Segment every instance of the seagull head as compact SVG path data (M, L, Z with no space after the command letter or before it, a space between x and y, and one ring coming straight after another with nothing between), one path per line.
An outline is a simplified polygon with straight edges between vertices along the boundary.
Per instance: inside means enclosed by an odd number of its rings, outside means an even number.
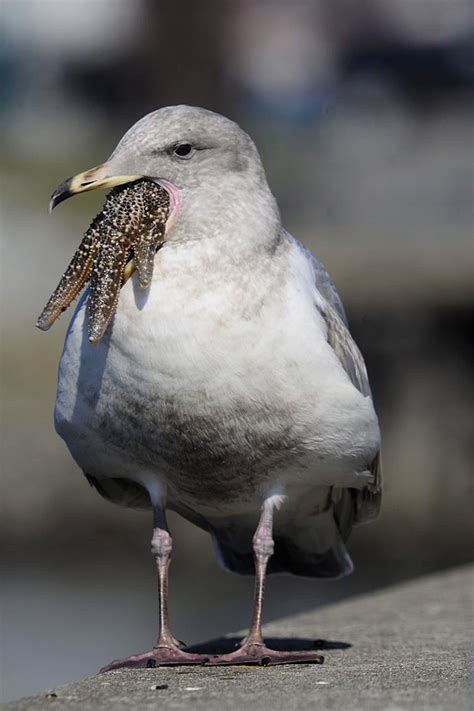
M257 150L252 140L236 123L221 115L202 108L180 105L162 108L145 116L130 128L122 138L108 160L101 164L66 180L54 191L50 203L50 211L61 202L73 195L100 188L109 188L145 178L153 180L167 190L170 196L170 216L176 216L183 202L193 205L207 203L213 205L216 212L226 199L236 195L242 200L261 191L275 210L274 201L267 184L264 170Z

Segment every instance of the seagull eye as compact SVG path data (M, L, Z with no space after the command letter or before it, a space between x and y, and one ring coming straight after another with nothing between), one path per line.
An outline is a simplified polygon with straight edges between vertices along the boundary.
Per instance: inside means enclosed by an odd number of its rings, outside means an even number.
M180 158L188 158L192 156L193 150L193 146L188 143L182 143L174 146L174 154Z

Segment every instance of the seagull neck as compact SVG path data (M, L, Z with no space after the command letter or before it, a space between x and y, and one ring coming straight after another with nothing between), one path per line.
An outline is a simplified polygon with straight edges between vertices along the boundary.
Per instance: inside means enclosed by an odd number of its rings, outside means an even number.
M274 198L267 186L259 186L253 189L230 184L209 189L208 187L189 190L182 190L180 211L167 240L172 242L198 240L225 242L235 247L237 242L244 251L258 250L272 245L281 232L281 224L279 212Z

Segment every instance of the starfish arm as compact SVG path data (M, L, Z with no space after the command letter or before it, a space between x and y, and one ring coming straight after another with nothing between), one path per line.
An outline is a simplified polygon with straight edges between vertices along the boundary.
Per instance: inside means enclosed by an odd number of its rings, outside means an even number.
M78 295L90 277L95 256L103 227L102 216L98 216L87 231L82 241L62 277L57 287L49 299L38 319L36 325L42 330L48 330L62 313Z

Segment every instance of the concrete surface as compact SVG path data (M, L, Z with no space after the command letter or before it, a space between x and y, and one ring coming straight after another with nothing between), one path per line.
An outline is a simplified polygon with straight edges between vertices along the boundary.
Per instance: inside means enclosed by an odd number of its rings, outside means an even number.
M469 709L473 681L468 672L472 638L472 600L474 565L440 573L319 610L280 620L266 626L267 639L278 638L273 644L294 648L316 646L324 651L325 664L266 667L188 667L117 671L61 686L35 696L4 704L5 711L77 709L83 711L107 709L185 709L213 711L219 709L289 711L299 709L369 710L400 711L405 709L454 711ZM200 648L211 653L232 645L235 638L210 642Z

